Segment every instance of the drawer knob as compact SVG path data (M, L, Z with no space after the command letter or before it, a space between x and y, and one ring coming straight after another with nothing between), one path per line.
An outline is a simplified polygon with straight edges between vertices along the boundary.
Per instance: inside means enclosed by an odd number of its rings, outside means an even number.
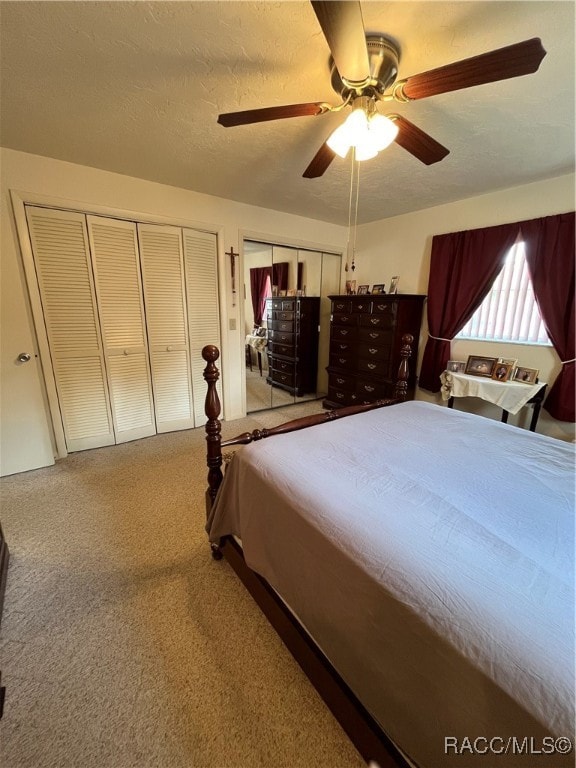
M376 368L377 366L377 365L372 363L368 363L368 368L372 370Z
M344 329L340 331L340 335L342 336L346 336L348 332L347 329L345 331Z
M344 397L343 393L336 393L337 398L339 399L343 399Z
M364 387L365 391L370 392L370 393L374 391L374 387L369 385L364 385Z
M336 381L338 384L342 384L346 381L342 378L337 378Z
M377 333L371 333L369 334L370 338L374 339L378 338L379 334Z
M374 325L378 325L380 322L380 318L371 318L370 322Z
M338 359L341 364L344 364L346 362L346 358L340 358Z
M369 353L374 355L375 354L379 351L378 350L377 348L369 348Z

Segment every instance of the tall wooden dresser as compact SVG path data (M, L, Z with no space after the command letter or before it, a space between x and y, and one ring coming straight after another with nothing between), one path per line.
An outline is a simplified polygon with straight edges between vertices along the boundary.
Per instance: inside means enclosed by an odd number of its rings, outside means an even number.
M330 354L328 372L329 377L328 394L322 405L328 408L367 403L383 398L393 397L399 365L403 334L413 334L414 340L407 394L408 399L413 399L416 381L416 365L424 299L424 295L391 294L387 295L355 295L331 296Z
M269 368L267 382L273 386L279 387L297 396L316 392L318 357L319 319L320 297L280 297L267 299L266 310L268 337L267 351Z

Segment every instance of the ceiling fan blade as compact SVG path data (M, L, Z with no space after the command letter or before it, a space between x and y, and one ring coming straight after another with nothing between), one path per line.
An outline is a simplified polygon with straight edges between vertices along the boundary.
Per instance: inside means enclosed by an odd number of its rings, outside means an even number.
M449 150L440 144L430 136L405 118L399 115L388 115L389 119L392 119L399 129L396 137L395 142L401 146L415 157L426 165L430 165L440 161L449 154Z
M288 105L250 110L220 114L218 117L218 123L226 127L256 123L272 120L303 116L315 116L329 111L329 105L322 103L305 103L301 104Z
M419 99L443 93L462 89L487 83L494 82L536 72L546 53L539 38L533 38L522 42L463 60L407 78L401 85L401 93L409 99Z
M306 169L303 174L303 178L316 178L322 176L334 158L335 157L335 153L325 142L320 148Z
M333 58L339 73L342 78L351 83L361 83L369 77L370 69L365 33L360 3L352 0L310 0L330 49Z

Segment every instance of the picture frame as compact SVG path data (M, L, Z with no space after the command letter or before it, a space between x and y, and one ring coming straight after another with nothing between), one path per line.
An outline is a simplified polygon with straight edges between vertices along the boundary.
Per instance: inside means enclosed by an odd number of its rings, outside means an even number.
M287 295L287 291L285 290L279 290L278 292L278 296L281 297L286 297Z
M369 285L359 285L358 288L357 292L359 295L363 295L368 294L369 290Z
M346 283L346 294L348 295L352 295L356 294L356 280L347 280Z
M491 378L493 371L498 359L494 357L474 356L470 355L468 358L465 371L466 374Z
M517 367L514 372L513 377L513 381L523 383L530 384L534 384L538 382L538 378L539 370L525 367Z
M374 294L382 294L386 293L385 288L385 284L373 284L371 293Z
M396 294L397 293L397 289L399 278L399 276L392 276L389 288L388 293L392 294Z
M286 292L286 296L288 297L292 297L296 296L296 289L288 289Z
M465 373L466 365L466 361L449 360L446 365L446 371L452 373Z
M501 363L511 365L513 369L514 368L516 367L518 363L518 359L508 358L498 358L498 363Z
M507 382L512 374L513 369L513 365L509 363L498 361L494 367L492 375L492 379L502 382Z

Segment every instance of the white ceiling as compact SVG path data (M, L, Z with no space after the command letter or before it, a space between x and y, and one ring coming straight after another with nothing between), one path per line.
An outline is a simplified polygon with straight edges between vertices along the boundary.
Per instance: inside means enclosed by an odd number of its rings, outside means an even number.
M350 180L350 162L336 158L321 179L302 179L302 172L342 116L334 113L223 129L216 121L218 113L291 103L340 100L331 89L328 66L329 50L309 2L1 2L1 98L0 141L3 146L326 221L347 224ZM574 2L432 2L368 2L361 3L366 31L386 33L400 43L400 78L537 36L548 53L536 74L390 107L387 112L399 112L451 150L446 160L426 167L396 144L361 166L359 219L362 223L574 171Z

